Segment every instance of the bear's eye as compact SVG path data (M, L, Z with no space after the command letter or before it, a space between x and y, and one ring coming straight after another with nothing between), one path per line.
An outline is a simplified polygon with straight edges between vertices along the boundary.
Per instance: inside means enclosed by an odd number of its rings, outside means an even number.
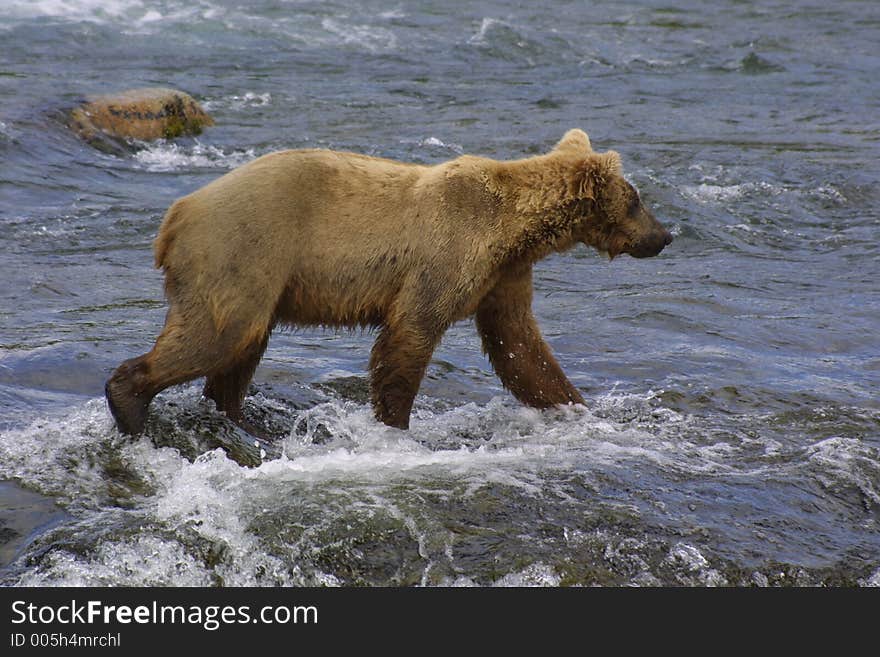
M640 204L640 198L636 192L630 199L627 209L628 214L631 215L636 214L639 208Z

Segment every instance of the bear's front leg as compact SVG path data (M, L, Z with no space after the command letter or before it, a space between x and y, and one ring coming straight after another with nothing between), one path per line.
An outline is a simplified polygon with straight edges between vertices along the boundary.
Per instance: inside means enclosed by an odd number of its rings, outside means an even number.
M543 338L531 310L532 293L531 268L505 274L479 304L476 315L476 324L482 340L483 347L503 385L521 402L531 407L542 408L572 403L585 404L582 396L566 377Z
M427 331L409 322L399 321L383 327L372 349L370 363L372 403L376 418L387 425L402 429L408 429L411 409L432 354L442 331Z

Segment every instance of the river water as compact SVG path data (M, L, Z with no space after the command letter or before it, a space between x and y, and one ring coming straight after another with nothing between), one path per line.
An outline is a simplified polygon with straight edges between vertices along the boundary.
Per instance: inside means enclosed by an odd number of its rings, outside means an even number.
M880 49L880 5L873 1L735 2L307 2L207 0L5 0L0 9L0 581L4 585L880 585ZM431 164L466 153L510 159L546 151L572 126L587 130L597 150L618 149L629 177L676 238L659 258L606 260L580 247L537 265L535 313L563 368L587 399L587 408L539 412L519 406L493 376L471 322L454 326L444 337L419 394L410 432L389 429L371 418L365 369L373 336L363 332L281 331L274 335L247 401L247 413L281 432L280 455L255 468L240 467L217 446L235 433L201 398L198 383L169 390L155 401L147 435L133 440L116 433L102 397L103 381L119 362L149 349L164 320L161 273L152 268L151 241L169 203L242 163L281 148L329 147ZM66 131L59 116L83 96L141 86L172 86L194 94L217 121L195 137L99 152Z

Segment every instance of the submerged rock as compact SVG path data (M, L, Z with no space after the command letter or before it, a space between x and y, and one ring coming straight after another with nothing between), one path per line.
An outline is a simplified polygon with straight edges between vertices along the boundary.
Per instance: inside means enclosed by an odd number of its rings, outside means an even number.
M26 489L11 480L0 480L0 570L4 569L36 537L68 517L50 498Z
M148 141L162 138L171 139L185 135L200 134L204 127L213 125L214 121L190 95L175 89L155 87L128 90L120 93L86 98L84 103L71 111L69 115L69 126L83 138L92 143L106 141L107 137L115 139L134 139Z

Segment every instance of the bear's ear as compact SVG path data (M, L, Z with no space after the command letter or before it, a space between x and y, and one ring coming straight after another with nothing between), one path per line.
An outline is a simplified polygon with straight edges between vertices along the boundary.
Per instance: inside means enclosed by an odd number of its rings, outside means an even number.
M569 200L595 200L599 189L606 184L608 180L616 176L622 176L622 167L620 155L614 151L609 151L605 153L592 153L584 159L577 162L573 167L569 169L566 178L567 195Z
M621 157L616 151L608 151L594 156L594 169L597 177L603 181L610 177L623 175Z
M568 198L564 200L595 200L595 192L596 178L593 174L593 169L591 157L580 161L573 168L569 170L566 182Z
M572 129L566 132L553 150L569 150L581 153L592 153L592 147L588 135L583 131L579 129Z

